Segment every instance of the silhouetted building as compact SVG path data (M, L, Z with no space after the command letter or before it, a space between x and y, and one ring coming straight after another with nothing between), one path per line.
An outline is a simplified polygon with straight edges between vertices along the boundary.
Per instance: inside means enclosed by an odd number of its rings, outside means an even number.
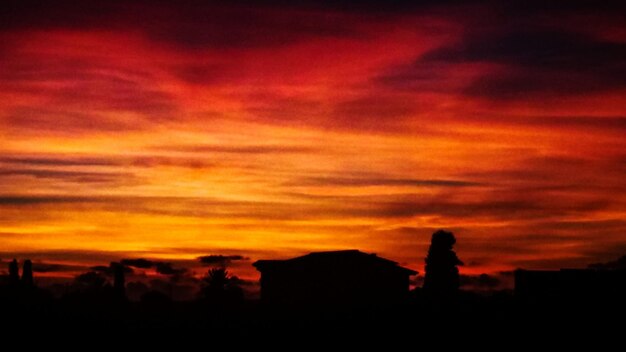
M286 260L259 260L253 264L261 273L261 298L264 302L286 304L327 303L390 303L397 302L405 298L409 289L409 278L417 272L400 266L395 262L370 254L364 253L357 250L345 250L343 251L317 252Z
M33 277L32 264L31 260L28 259L24 261L22 271L22 284L26 287L32 287L34 284Z
M517 298L524 301L537 303L554 302L569 302L604 303L620 301L626 296L626 270L567 269L562 269L557 271L537 270L515 270L515 294Z

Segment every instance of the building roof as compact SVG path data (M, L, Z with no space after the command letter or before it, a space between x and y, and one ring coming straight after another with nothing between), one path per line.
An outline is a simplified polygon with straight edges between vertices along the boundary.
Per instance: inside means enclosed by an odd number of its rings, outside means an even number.
M306 255L284 260L259 260L252 264L261 272L270 270L294 268L306 266L333 265L340 265L348 263L355 264L365 263L392 270L401 271L408 275L414 275L418 273L413 270L399 266L398 263L384 258L379 257L375 254L370 254L362 252L358 250L340 250L336 251L313 252Z

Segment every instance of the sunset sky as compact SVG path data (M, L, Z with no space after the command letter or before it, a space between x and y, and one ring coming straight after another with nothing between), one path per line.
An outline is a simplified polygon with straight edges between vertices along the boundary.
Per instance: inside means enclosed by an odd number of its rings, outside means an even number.
M423 262L432 233L441 227L455 232L463 274L496 273L519 268L583 267L591 262L608 261L626 253L626 9L623 1L383 1L364 1L272 1L260 6L246 1L51 1L7 1L0 3L0 260L33 258L41 276L71 276L93 266L124 258L150 258L202 273L198 256L223 255L238 275L251 280L258 278L250 263L258 259L286 258L312 251L356 248L392 259L423 274Z

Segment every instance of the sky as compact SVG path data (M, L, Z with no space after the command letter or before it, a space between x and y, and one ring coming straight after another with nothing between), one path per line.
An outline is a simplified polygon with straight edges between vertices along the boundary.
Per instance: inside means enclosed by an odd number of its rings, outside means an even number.
M94 266L123 259L146 258L186 269L198 276L205 268L201 264L229 264L233 272L251 281L259 278L250 264L255 260L287 258L315 251L356 248L388 258L423 274L423 263L432 233L441 227L455 232L457 254L466 264L460 271L466 274L494 274L519 268L554 269L611 260L626 253L626 10L623 1L384 1L271 1L261 5L246 1L21 1L7 0L0 5L0 260L33 258L39 276L68 277ZM161 276L156 265L141 274ZM214 258L201 263L197 257Z

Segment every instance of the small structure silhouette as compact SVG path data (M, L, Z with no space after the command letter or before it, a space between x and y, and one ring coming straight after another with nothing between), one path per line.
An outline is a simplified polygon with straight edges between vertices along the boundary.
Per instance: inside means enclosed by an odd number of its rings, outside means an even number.
M273 304L305 304L314 303L332 304L355 303L393 303L398 302L405 298L409 289L409 278L418 272L400 266L395 262L370 254L364 253L357 250L346 250L342 251L317 252L286 260L259 260L253 264L261 273L261 297L262 301Z
M23 286L26 287L33 287L34 285L33 277L32 264L31 260L28 259L24 261L22 271L22 276L21 281Z
M459 272L457 266L464 264L458 258L453 249L456 240L452 232L443 230L439 230L432 234L431 244L426 259L424 286L425 292L432 296L436 296L439 298L445 298L454 296L458 292L460 285L460 281Z

